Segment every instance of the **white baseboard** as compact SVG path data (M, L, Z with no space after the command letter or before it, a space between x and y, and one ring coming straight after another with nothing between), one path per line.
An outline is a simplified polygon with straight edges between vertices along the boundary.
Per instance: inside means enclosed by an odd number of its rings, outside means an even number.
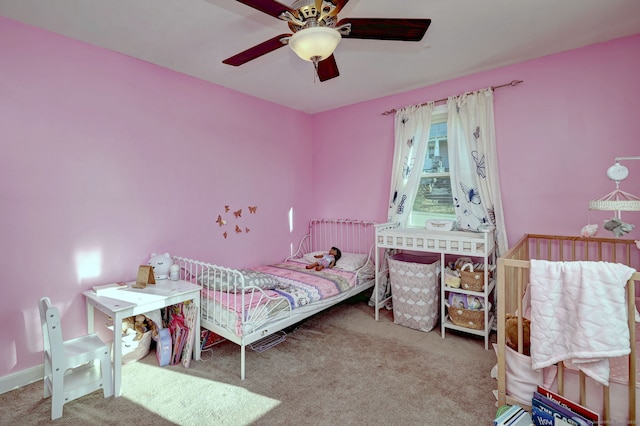
M0 378L0 394L19 388L43 379L44 375L44 365L42 364L37 366L1 377Z

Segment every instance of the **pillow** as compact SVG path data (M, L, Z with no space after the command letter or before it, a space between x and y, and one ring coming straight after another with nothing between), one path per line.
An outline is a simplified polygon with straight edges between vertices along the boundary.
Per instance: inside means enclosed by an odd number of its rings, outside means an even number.
M342 253L341 257L336 263L335 268L343 270L352 272L357 270L366 264L368 259L368 255L366 254L346 253Z
M212 269L207 269L200 274L197 278L198 283L204 285L213 286L215 290L235 292L234 277L232 274L229 278L226 271L219 271ZM278 279L273 276L257 271L246 269L240 269L239 272L243 275L244 279L245 287L252 286L258 287L264 290L269 290L274 288L280 283Z
M347 253L343 252L340 258L336 263L335 268L346 271L353 272L365 265L368 259L368 254ZM315 255L321 255L325 253L324 251L316 251L314 252L308 253L303 256L303 260L308 263L313 263L318 261L319 259L315 258Z
M274 288L280 284L280 281L275 277L271 275L261 272L253 270L247 269L242 269L239 271L243 274L245 283L245 287L250 286L255 286L260 288L264 290L269 290Z
M307 263L313 263L318 261L320 259L315 258L315 255L321 255L325 253L322 251L313 251L315 252L311 252L304 255L302 259Z

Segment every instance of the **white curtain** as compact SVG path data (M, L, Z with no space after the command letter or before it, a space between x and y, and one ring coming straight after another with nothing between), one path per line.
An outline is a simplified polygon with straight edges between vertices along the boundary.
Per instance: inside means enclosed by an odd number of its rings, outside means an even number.
M388 218L389 222L399 222L401 227L405 227L412 210L420 181L428 143L432 113L435 106L432 102L418 106L408 106L397 111L395 117L395 145Z
M497 160L493 107L493 89L485 89L474 93L469 93L456 97L450 97L447 102L448 114L447 132L448 136L450 176L455 209L460 229L479 231L484 225L495 225L498 256L506 252L508 247L501 198Z

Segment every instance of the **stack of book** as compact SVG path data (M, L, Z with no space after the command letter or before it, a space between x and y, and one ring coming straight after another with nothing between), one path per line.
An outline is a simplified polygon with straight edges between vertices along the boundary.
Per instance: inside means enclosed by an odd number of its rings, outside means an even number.
M600 424L600 418L599 414L560 395L538 385L537 391L533 393L532 406L532 412L533 424L537 426L594 426Z
M529 426L532 424L532 420L530 414L526 411L519 405L510 406L495 418L493 425L496 426Z

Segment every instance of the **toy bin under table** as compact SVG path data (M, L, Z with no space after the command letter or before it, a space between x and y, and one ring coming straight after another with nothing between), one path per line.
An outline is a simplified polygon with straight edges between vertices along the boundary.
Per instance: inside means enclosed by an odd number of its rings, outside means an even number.
M426 332L430 331L437 325L439 318L440 305L439 301L440 297L439 284L440 263L439 256L414 255L407 253L401 253L388 258L389 268L389 275L392 293L394 323L411 328Z

